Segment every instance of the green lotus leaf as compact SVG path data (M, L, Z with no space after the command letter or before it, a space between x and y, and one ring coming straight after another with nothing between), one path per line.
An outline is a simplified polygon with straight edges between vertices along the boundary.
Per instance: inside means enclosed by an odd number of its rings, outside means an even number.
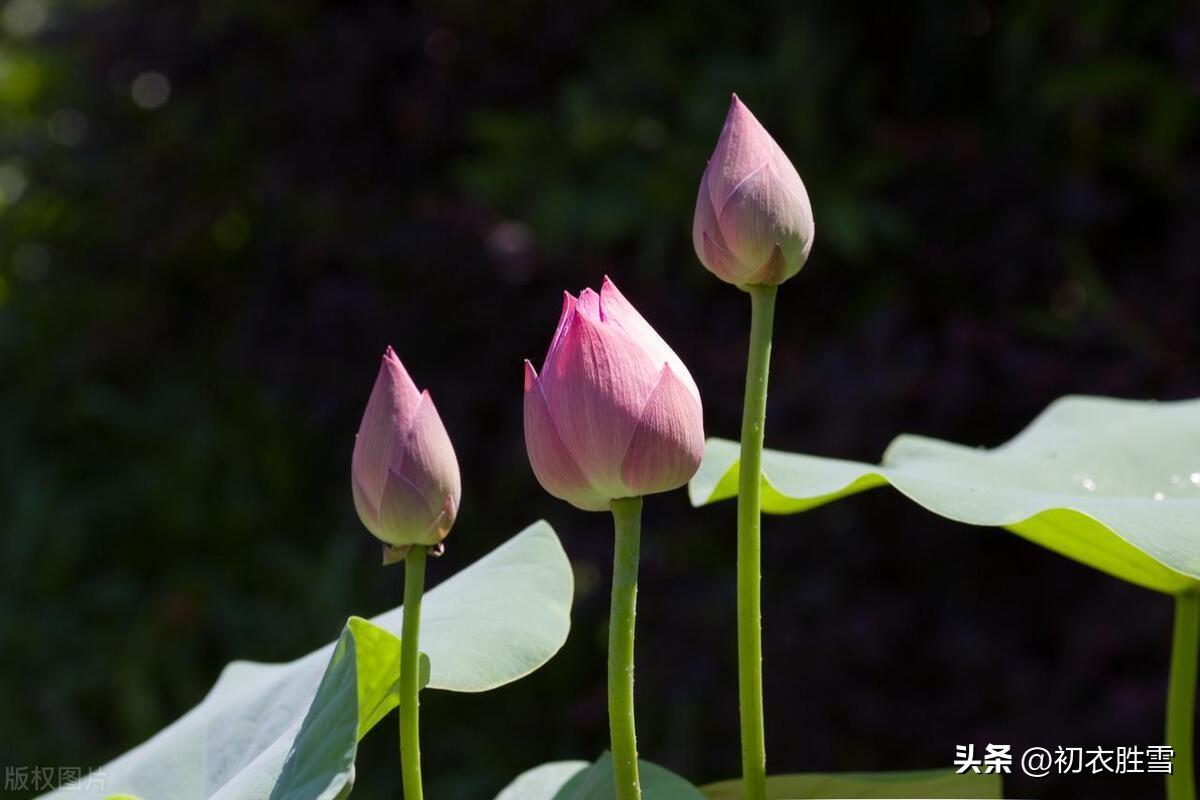
M495 800L611 800L615 795L611 755L607 752L594 762L574 761L553 762L536 767L521 774L497 796ZM639 759L639 776L644 800L704 800L704 795L686 780L666 769L649 762Z
M797 513L886 483L934 513L963 523L1003 527L1056 552L1133 583L1173 595L1196 587L1200 574L1200 400L1159 403L1076 396L1054 401L1024 432L994 450L981 450L918 436L902 435L892 442L879 465L765 450L763 461L763 511L778 514ZM700 470L688 486L693 505L702 505L737 495L738 444L723 440L709 440Z
M234 662L225 668L213 689L198 706L146 742L108 764L92 777L44 796L56 800L77 800L126 793L150 800L330 800L345 796L352 780L357 741L397 704L398 667L402 611L398 608L370 620L350 618L337 641L292 662L281 664ZM554 531L540 521L427 593L422 603L422 683L436 689L477 693L515 680L542 666L566 642L573 591L572 570Z
M767 800L820 800L851 797L861 800L920 798L957 798L961 800L991 800L1004 797L1001 775L958 774L949 770L904 772L825 774L806 774L767 776ZM547 763L521 774L497 796L495 800L610 800L613 795L611 761L607 752L597 762L569 761ZM743 796L741 779L733 779L696 788L680 777L651 763L638 760L644 797L648 800L740 800Z
M530 769L522 773L500 792L494 800L553 800L557 792L577 774L589 768L589 762L578 760L551 762Z
M959 774L948 770L934 771L829 774L800 774L767 776L767 800L831 800L837 798L853 798L861 800L920 798L926 800L941 798L954 798L958 800L991 800L1004 797L1001 775ZM706 800L742 800L743 784L739 778L700 787Z

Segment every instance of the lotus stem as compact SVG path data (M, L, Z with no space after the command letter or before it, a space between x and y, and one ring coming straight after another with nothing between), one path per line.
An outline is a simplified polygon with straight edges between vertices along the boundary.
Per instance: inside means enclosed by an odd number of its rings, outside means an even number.
M744 800L766 800L766 759L763 702L761 610L761 470L769 365L774 312L777 289L775 285L753 285L747 287L752 303L751 334L747 368L741 440L738 503L737 582L739 694Z
M422 545L413 545L405 557L405 577L399 685L400 752L403 784L403 796L405 800L422 800L423 795L421 774L419 728L419 635L421 602L423 593L427 548Z
M1167 777L1167 800L1196 800L1194 772L1194 728L1198 659L1200 652L1200 591L1190 590L1176 595L1168 696L1166 731L1166 743L1174 749L1173 770Z
M642 498L624 498L611 501L615 527L614 564L608 650L608 705L616 800L640 800L641 794L637 756L633 685L634 667L634 642L642 502Z

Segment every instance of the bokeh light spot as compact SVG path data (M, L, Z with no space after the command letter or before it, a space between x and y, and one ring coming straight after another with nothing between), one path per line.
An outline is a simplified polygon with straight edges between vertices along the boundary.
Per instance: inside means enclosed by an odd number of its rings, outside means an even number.
M11 0L0 12L0 21L7 32L16 37L28 37L38 34L45 26L49 17L49 9L47 0Z
M15 164L0 164L0 208L11 205L21 198L27 186L27 179L23 170Z
M47 121L47 130L51 140L58 144L69 147L75 147L81 144L86 136L89 124L86 116L78 110L67 108L56 110Z
M153 110L161 107L168 102L171 90L169 80L164 74L154 71L141 72L131 83L131 95L135 104L146 110Z

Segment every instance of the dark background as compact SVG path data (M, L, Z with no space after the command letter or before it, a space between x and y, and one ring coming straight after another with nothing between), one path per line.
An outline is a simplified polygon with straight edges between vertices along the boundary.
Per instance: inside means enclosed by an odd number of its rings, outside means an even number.
M436 584L543 515L558 529L578 574L571 640L540 673L483 697L431 693L422 703L427 785L432 798L489 798L517 772L550 759L595 757L606 744L603 660L611 534L607 516L580 512L543 494L526 464L522 434L521 359L541 360L558 315L561 294L612 277L689 364L704 394L709 434L737 435L747 339L748 299L701 268L689 242L694 193L735 90L789 153L810 189L819 234L808 266L780 292L767 432L768 446L872 461L903 430L995 446L1064 392L1169 399L1200 395L1199 21L1195 5L1127 0L1004 3L578 2L93 2L10 0L0 11L0 765L96 766L138 743L199 701L229 659L289 660L334 638L348 613L373 614L400 602L402 572L380 568L378 546L355 519L348 480L351 445L384 345L393 343L420 386L430 388L461 459L465 491L460 519L429 579ZM774 772L948 767L957 743L1106 746L1160 743L1172 603L998 532L950 524L881 489L804 515L765 520L764 587L769 764ZM732 504L697 512L679 491L647 502L639 620L638 710L641 752L701 783L738 774ZM1161 797L1159 777L1009 781L1013 797ZM363 742L356 798L399 796L392 718Z

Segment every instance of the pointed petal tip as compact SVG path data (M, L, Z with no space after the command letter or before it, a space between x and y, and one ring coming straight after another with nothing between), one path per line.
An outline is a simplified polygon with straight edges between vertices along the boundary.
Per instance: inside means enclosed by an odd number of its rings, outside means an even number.
M601 295L589 287L581 291L575 306L576 315L584 319L590 319L597 322L601 321Z
M524 359L524 390L527 394L538 379L538 374L536 370L529 359Z
M560 313L558 328L561 329L562 325L571 315L578 305L579 300L567 290L563 290L563 301Z
M604 320L608 318L610 310L609 306L614 302L628 302L609 276L605 274L599 294L601 315Z
M410 385L415 392L416 386L403 363L391 345L388 345L382 358L382 369L386 369L395 376L398 376L405 385Z
M563 294L560 315L556 329L556 337L569 317L577 303L577 299L568 291L564 289Z
M729 109L729 118L742 118L747 117L754 119L753 115L748 107L736 93L732 93Z

